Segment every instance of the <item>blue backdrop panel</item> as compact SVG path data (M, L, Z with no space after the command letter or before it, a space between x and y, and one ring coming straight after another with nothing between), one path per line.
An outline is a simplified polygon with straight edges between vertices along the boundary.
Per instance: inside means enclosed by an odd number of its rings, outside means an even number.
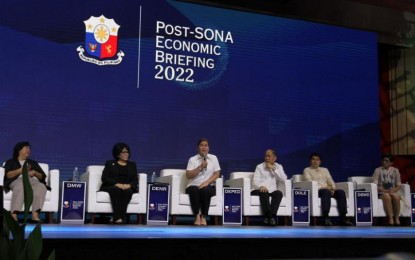
M69 1L63 3L50 0L40 1L27 0L24 5L12 0L4 0L0 5L0 32L1 36L0 83L1 94L0 103L0 159L5 160L11 157L13 145L20 140L29 140L32 145L32 157L62 171L62 178L67 179L75 165L82 169L91 164L102 164L110 158L113 144L121 140L131 146L131 159L138 162L139 171L148 173L166 168L185 168L189 157L196 153L196 142L201 137L209 138L211 153L218 155L224 177L233 171L242 170L252 171L262 159L265 149L274 148L289 176L301 172L308 164L309 152L318 151L323 155L322 160L337 180L345 180L349 175L370 174L379 161L379 108L377 84L377 36L372 33L289 19L165 0ZM77 47L88 48L86 26L91 16L114 20L118 27L116 51L124 55L118 65L99 65L81 60ZM114 27L91 27L104 38ZM84 56L102 63L111 62L119 57L99 59L85 52Z

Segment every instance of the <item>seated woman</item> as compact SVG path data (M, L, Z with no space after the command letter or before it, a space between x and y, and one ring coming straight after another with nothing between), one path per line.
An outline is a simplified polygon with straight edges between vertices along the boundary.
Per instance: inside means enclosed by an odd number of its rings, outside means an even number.
M400 225L399 215L400 217L400 203L401 197L399 193L401 188L401 180L399 170L396 168L391 166L393 163L393 154L386 154L381 157L381 162L382 166L375 169L373 176L373 183L377 184L379 198L382 199L385 212L388 219L388 225L393 226L393 225L398 226Z
M216 195L216 190L213 184L220 175L220 168L218 160L216 156L208 153L209 151L209 147L208 140L203 138L198 141L197 149L199 153L189 159L186 172L186 176L189 181L186 189L186 193L189 194L191 207L195 217L194 225L207 225L206 218L210 205L211 196L212 197Z
M47 189L51 190L45 184L46 175L36 161L29 159L31 151L29 142L19 142L14 146L12 159L8 160L5 164L4 188L6 193L10 190L13 190L11 201L11 214L14 220L18 221L18 213L22 210L24 202L24 192L22 171L24 163L27 162L27 166L29 181L33 191L32 214L32 222L40 222L39 213L44 203L46 195Z
M109 193L113 210L113 217L110 223L120 224L124 224L128 205L131 199L133 194L138 192L137 187L138 180L136 162L129 161L130 153L130 147L124 143L118 143L114 145L112 152L114 159L106 162L101 179L102 181L102 185L99 191L104 191Z

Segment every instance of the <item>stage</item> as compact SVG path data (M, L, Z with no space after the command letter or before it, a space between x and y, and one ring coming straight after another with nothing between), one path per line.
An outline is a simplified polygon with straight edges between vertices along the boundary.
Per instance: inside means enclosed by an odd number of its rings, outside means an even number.
M344 258L375 258L391 252L398 252L415 253L415 228L411 227L323 227L319 226L305 227L279 226L275 227L255 226L242 226L236 227L214 226L199 227L182 225L174 226L118 225L90 224L80 225L42 224L45 254L49 254L52 249L56 249L56 259L174 259L247 259ZM34 225L28 225L26 229L27 234L33 229Z

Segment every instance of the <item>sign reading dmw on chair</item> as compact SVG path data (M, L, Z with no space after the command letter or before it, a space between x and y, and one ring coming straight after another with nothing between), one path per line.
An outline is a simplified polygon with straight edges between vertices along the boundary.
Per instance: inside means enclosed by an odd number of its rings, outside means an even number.
M372 213L371 196L371 192L369 191L355 191L355 198L356 220L356 226L371 226L372 224Z
M70 224L84 224L85 218L85 207L86 183L82 182L64 181L62 190L61 211L61 223Z
M309 190L307 190L293 189L292 194L292 204L293 202L292 208L293 212L292 213L292 220L293 226L309 226L310 220L310 209L309 204L310 206Z
M170 186L168 184L156 183L148 184L148 188L147 223L149 225L167 225L169 218L169 194L170 194L169 190Z

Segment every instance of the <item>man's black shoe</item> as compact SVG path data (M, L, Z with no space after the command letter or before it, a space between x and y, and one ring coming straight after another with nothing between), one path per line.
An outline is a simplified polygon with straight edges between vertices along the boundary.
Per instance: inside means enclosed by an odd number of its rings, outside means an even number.
M324 226L332 226L332 223L329 218L325 218L324 221Z
M339 223L343 226L353 226L353 223L349 222L351 221L345 220L343 220Z

